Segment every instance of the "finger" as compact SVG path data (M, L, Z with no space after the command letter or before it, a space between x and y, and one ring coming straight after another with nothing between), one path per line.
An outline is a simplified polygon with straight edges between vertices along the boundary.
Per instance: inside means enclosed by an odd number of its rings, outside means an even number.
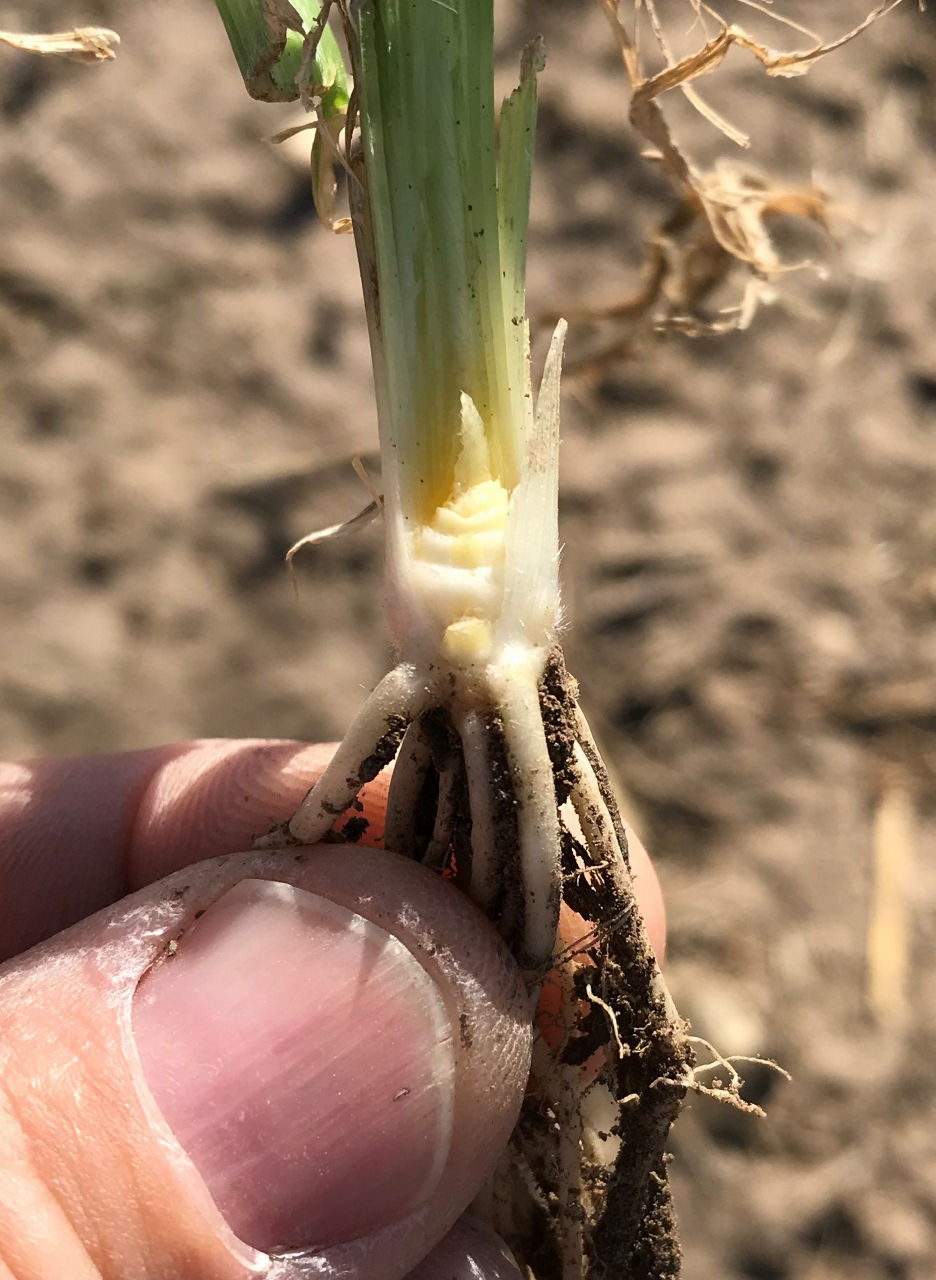
M0 960L16 954L137 889L196 860L249 847L253 837L290 816L333 752L334 747L285 741L213 740L174 744L138 752L0 764ZM385 787L377 781L362 793L371 825L362 842L374 844L383 830Z
M0 764L0 960L13 955L120 897L125 890L124 856L139 801L157 767L187 750L188 743L151 751L68 759L52 759Z
M315 850L235 855L199 864L139 893L0 969L0 1039L7 1057L4 1085L16 1108L0 1109L0 1145L11 1173L0 1188L0 1274L126 1277L186 1274L188 1280L246 1280L247 1276L345 1275L363 1280L398 1280L442 1237L491 1171L516 1119L528 1071L530 1001L507 951L465 897L411 862L382 852L323 846ZM306 1252L269 1262L273 1246Z
M646 926L650 943L659 964L664 962L666 949L666 917L663 893L655 868L641 840L629 825L625 823L629 862L635 895Z
M411 1273L407 1280L521 1280L522 1274L514 1259L502 1241L486 1227L466 1214L458 1221L453 1229Z

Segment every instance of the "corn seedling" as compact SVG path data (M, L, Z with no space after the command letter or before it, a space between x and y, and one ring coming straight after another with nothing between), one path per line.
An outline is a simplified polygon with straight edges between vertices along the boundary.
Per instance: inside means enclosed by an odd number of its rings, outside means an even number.
M384 844L449 875L497 925L529 977L533 1007L545 977L559 991L558 1012L538 1038L530 1090L511 1143L481 1204L492 1226L507 1239L527 1274L541 1280L678 1275L679 1261L666 1174L664 1142L693 1075L691 1044L664 985L635 903L624 824L560 649L557 509L560 369L565 325L556 327L535 403L530 383L529 329L525 313L525 258L538 73L544 58L535 41L523 53L519 86L494 115L492 0L334 0L351 68L347 77L324 11L306 3L217 0L248 88L259 98L299 97L314 109L313 173L317 195L333 225L334 166L345 169L371 341L382 461L388 616L398 660L355 718L332 762L289 822L263 839L268 848L326 840L365 783L393 760ZM572 921L573 945L557 940L561 909Z

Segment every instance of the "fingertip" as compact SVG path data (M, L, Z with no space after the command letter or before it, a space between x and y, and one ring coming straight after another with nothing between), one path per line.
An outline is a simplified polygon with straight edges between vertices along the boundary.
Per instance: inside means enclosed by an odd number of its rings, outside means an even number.
M407 1280L521 1280L522 1273L513 1257L502 1240L486 1226L469 1215L464 1215L447 1235L410 1274Z
M197 861L249 848L257 836L267 833L274 824L288 820L334 754L334 744L310 744L289 740L208 740L199 742L155 772L139 804L127 858L127 886L135 890ZM379 778L365 788L349 816L360 819L363 828L356 843L379 848L383 833L386 807L386 782Z
M70 758L55 757L0 764L0 875L4 889L0 910L0 961L25 950L120 897L126 887L124 859L139 801L154 774L188 749L186 743L138 751Z
M127 886L133 891L197 861L246 848L275 822L287 818L309 783L309 770L322 771L328 748L310 747L292 741L208 740L194 743L189 749L154 772L140 801L127 851ZM306 783L290 765L300 757L306 760Z
M666 913L662 889L657 873L648 853L640 839L630 827L626 825L628 852L635 893L643 916L649 939L658 963L662 965L665 959L666 947Z

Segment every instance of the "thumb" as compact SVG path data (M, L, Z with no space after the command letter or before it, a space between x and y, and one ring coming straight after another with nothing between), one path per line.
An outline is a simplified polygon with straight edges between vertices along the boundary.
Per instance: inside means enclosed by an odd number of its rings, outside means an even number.
M339 1274L366 1280L399 1280L434 1246L477 1192L505 1145L522 1100L529 1058L529 999L517 971L495 933L462 896L412 862L379 851L325 846L316 849L220 858L188 868L92 917L0 969L0 1273L77 1280L296 1278Z

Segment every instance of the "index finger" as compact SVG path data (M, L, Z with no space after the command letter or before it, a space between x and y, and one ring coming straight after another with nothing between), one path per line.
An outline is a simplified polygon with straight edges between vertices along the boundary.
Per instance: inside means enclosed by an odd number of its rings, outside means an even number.
M248 848L253 838L289 816L332 755L333 747L278 740L201 740L124 753L0 764L0 961L26 949L139 888L198 860ZM360 843L378 845L383 826L385 783L377 781L361 793L370 824Z

